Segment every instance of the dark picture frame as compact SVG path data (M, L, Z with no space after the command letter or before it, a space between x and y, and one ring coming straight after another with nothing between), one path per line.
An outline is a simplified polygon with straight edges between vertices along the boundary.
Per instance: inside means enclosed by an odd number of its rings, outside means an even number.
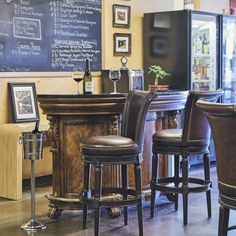
M132 90L144 90L144 74L143 70L129 70L129 89Z
M155 36L151 36L150 39L150 53L152 57L164 57L168 55L169 54L170 46L168 38L160 36L160 37Z
M131 55L131 34L117 33L115 33L113 37L114 50L113 51L115 56Z
M13 121L17 123L18 122L29 122L38 121L39 119L39 114L37 101L36 96L36 91L35 84L33 83L8 83L8 86L10 98Z
M130 21L131 7L129 6L123 5L113 4L113 27L126 28L130 28Z
M153 24L152 29L155 30L159 30L157 31L162 30L170 30L172 24L172 20L171 15L169 12L162 12L161 14L159 13L154 13L153 16Z

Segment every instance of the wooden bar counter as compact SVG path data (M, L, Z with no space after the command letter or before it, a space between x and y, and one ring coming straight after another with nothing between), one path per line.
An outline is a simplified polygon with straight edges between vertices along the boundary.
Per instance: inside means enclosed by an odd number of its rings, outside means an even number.
M81 159L80 144L84 139L90 136L97 135L116 134L119 132L120 118L126 98L126 94L111 94L107 95L103 94L97 95L62 94L56 95L42 94L38 96L39 104L44 114L46 114L50 124L49 135L51 139L51 150L53 154L53 193L48 196L49 206L48 216L51 218L58 218L62 210L69 209L81 209L81 204L78 198L83 188L83 164ZM144 160L142 164L143 172L142 178L144 191L149 189L149 185L151 173L151 141L152 135L157 128L172 127L176 126L176 117L177 111L183 109L188 92L182 91L159 92L159 96L151 105L146 123L146 127L144 147ZM120 185L120 168L116 166L109 166L104 169L104 178L103 183L105 186ZM156 122L157 117L162 121L167 120L167 122ZM130 186L134 182L130 179ZM164 170L164 174L166 167L163 162Z

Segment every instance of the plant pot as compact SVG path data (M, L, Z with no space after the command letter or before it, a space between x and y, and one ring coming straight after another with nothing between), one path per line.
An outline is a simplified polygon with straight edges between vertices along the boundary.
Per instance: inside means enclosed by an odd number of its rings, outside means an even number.
M164 90L169 90L169 85L149 85L149 91L150 91L153 92L151 91Z

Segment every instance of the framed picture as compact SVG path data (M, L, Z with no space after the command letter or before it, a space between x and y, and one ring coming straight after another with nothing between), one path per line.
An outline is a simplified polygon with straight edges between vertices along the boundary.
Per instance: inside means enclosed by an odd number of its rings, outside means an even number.
M120 5L114 4L113 7L113 27L129 28L130 26L130 14L131 8L130 6Z
M129 70L129 82L130 88L128 89L133 90L144 90L144 75L143 70Z
M150 38L150 52L151 56L155 57L159 57L166 56L169 54L169 49L170 47L168 39L166 37L162 37L152 36Z
M171 27L171 16L169 12L163 12L160 14L161 13L157 13L153 14L153 28L154 30L158 30L162 29L165 30L169 30Z
M194 0L184 0L184 9L189 9L194 10Z
M35 84L33 83L9 83L8 85L10 97L11 104L11 108L14 122L30 122L39 120L38 103L37 105Z
M115 33L114 36L114 55L122 56L123 55L130 55L131 53L131 34Z

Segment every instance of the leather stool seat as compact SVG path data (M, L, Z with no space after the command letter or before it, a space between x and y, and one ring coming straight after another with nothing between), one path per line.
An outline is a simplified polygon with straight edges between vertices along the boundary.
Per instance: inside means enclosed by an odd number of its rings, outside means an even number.
M83 144L83 153L86 154L93 155L100 156L112 156L112 158L116 158L116 156L135 154L140 153L140 149L138 145L131 139L129 138L116 135L109 135L105 136L94 136L87 139L85 141Z
M166 153L171 154L180 154L186 149L184 148L191 150L191 154L196 154L206 152L208 151L208 144L209 140L207 139L195 140L194 142L190 143L186 143L182 141L183 135L183 130L181 129L165 129L155 133L153 136L153 147L155 151L156 146L159 152L159 153L166 154Z
M167 129L156 132L153 136L153 143L158 144L156 143L161 143L162 145L166 145L167 145L167 147L169 142L171 146L177 146L181 145L182 139L182 129Z

